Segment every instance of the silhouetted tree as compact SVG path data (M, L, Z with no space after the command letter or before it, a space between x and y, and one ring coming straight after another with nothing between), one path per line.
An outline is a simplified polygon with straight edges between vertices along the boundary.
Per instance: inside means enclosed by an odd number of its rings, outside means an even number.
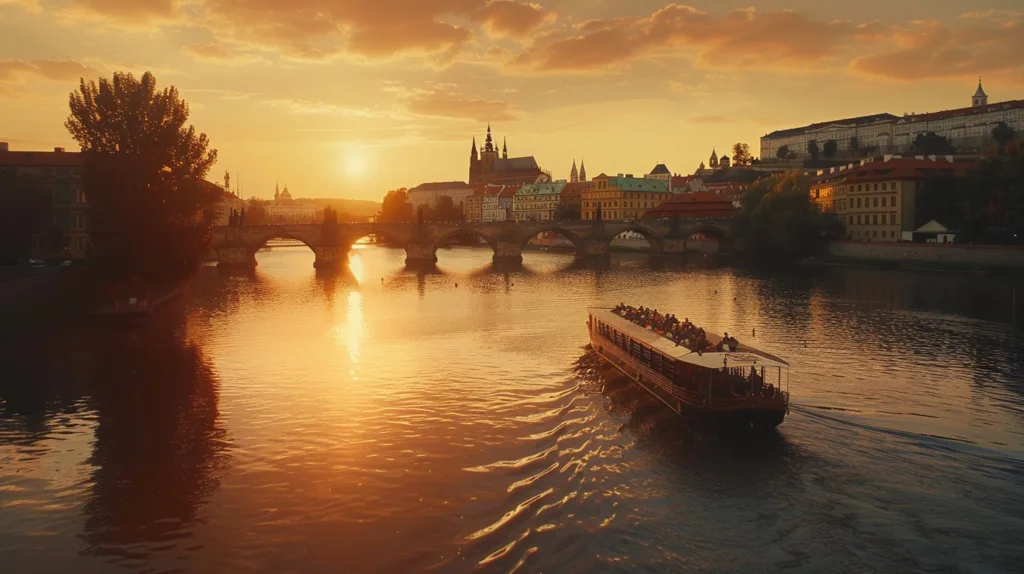
M425 217L427 221L442 222L462 221L463 212L461 208L455 205L451 197L442 194L437 200L436 204L426 210Z
M1016 131L1004 122L1000 122L992 131L992 136L997 143L1000 149L1005 148L1008 143L1014 139Z
M955 149L946 138L933 132L917 135L912 144L912 150L916 153L923 155L936 155L953 153Z
M812 140L807 143L807 151L810 155L812 161L817 161L819 154L819 147L817 141Z
M776 156L779 159L785 159L790 155L790 150L788 145L782 145L777 149Z
M744 143L735 143L732 149L732 164L738 166L743 166L750 165L752 158L748 144Z
M186 125L190 109L174 87L157 90L155 77L147 71L139 80L131 74L115 72L112 79L100 78L99 83L81 80L80 87L69 97L70 113L65 125L84 153L83 187L92 204L90 232L95 251L95 266L113 279L136 278L149 285L178 281L195 271L208 251L212 222L203 214L219 197L222 189L203 180L218 156L205 135Z
M382 208L378 216L378 221L383 222L409 222L413 221L414 211L412 204L408 202L408 191L404 188L389 191L385 196L382 202Z
M856 154L860 149L860 144L858 136L852 136L849 141L849 146L852 153Z
M271 219L262 201L256 198L251 198L247 201L246 210L246 225L266 225L271 223Z
M837 151L838 146L836 140L829 140L825 142L822 153L826 158L830 158L834 157Z

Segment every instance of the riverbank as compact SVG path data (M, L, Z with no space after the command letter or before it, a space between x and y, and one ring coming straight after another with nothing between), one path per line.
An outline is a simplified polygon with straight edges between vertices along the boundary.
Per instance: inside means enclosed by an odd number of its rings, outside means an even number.
M901 243L866 243L847 241L829 243L825 254L800 261L804 265L841 266L916 271L958 273L974 273L1000 275L1024 275L1024 247L1016 246Z
M59 322L83 312L87 308L91 294L91 279L87 268L77 267L43 266L39 267L17 266L2 266L0 270L0 318L0 337L18 335Z

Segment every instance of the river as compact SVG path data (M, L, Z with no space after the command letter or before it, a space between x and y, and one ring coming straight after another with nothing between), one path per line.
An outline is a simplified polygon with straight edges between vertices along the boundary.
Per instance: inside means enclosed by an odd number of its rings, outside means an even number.
M564 254L529 252L521 272L493 270L488 250L455 247L441 250L436 272L406 271L403 250L359 245L344 273L317 275L308 249L284 246L260 253L255 274L229 275L205 268L182 299L139 327L69 324L4 344L0 355L0 572L70 572L883 572L1020 572L1024 553L1024 283L1010 279L839 268L762 275L732 268L650 267L644 255L615 255L608 269L578 267ZM790 360L793 409L775 434L757 438L730 438L685 430L672 415L611 373L586 352L585 306L622 302L655 306Z

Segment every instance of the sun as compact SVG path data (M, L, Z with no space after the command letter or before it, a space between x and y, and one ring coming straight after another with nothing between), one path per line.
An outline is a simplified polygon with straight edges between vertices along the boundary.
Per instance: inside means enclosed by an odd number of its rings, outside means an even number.
M361 179L366 176L369 170L369 158L365 149L357 147L348 147L342 151L341 164L346 176L351 179Z

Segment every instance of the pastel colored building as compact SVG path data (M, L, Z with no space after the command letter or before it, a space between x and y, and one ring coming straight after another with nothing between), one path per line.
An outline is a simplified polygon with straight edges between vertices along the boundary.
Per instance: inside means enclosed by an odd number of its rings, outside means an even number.
M602 219L610 220L633 219L642 217L644 212L657 206L672 195L664 181L655 179L637 178L630 174L613 177L602 174L593 179L589 188L582 192L582 219L596 219L599 208Z
M561 201L561 193L568 183L564 180L554 182L540 183L522 186L515 193L513 203L513 213L515 221L549 221L553 219Z

